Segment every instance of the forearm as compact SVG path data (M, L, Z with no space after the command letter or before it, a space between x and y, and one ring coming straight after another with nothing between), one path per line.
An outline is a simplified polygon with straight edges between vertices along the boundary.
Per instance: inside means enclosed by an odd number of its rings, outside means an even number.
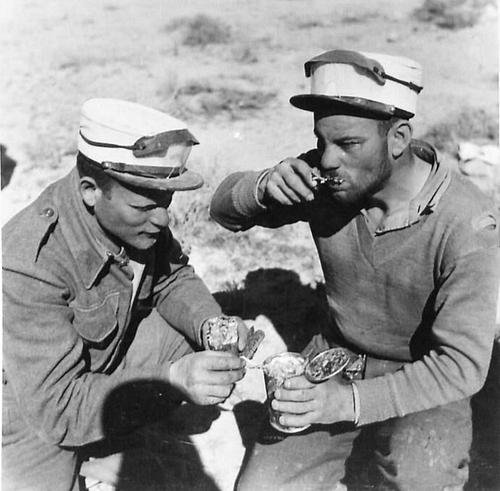
M314 203L302 203L294 205L283 205L276 202L265 201L264 193L260 186L265 180L267 170L259 172L240 172L232 174L223 181L213 196L210 212L212 218L223 227L235 232L248 230L256 225L269 228L276 228L301 221L308 221L314 207Z
M254 218L265 211L257 198L257 184L262 172L237 172L227 177L220 185L214 194L211 204L210 215L214 220L225 228L234 231L240 231L245 230L251 227L255 224Z
M205 284L195 273L191 266L184 266L168 277L163 283L156 285L155 290L155 305L158 311L167 322L202 347L201 328L204 321L209 318L221 315L222 310Z
M398 372L373 379L357 381L360 399L360 424L367 424L427 409L471 396L482 388L488 369L494 337L498 282L498 251L495 247L481 252L466 255L453 265L453 274L447 275L441 286L435 300L436 315L430 333L434 342L434 348L420 359L406 365Z

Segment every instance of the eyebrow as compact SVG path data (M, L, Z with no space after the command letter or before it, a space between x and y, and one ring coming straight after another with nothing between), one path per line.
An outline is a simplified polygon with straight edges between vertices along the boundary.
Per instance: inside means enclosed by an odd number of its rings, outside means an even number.
M334 143L338 143L347 141L352 140L364 140L365 138L364 136L358 135L352 134L354 135L348 135L342 136L333 140ZM313 130L313 131L316 138L321 139L325 139L323 136L318 133L316 129Z

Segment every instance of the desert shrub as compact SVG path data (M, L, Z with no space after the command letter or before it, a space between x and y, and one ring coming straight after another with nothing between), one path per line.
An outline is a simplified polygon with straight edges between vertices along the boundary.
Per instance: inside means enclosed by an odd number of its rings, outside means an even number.
M481 108L476 108L466 107L455 113L449 115L446 119L432 126L422 138L433 145L439 150L451 154L455 154L461 141L483 141L498 142L498 118L496 113L487 111Z
M181 29L183 32L181 43L185 45L190 46L204 47L211 44L225 44L230 40L231 34L230 28L220 21L204 14L200 14L192 18L182 17L172 20L165 28L166 31L172 31Z
M175 112L184 117L188 117L195 114L198 118L200 117L211 118L218 115L224 115L228 116L232 119L237 119L251 112L265 108L268 104L276 95L274 92L223 86L217 87L203 81L201 82L193 82L179 88L175 96L174 107Z
M342 17L342 24L358 24L365 23L371 21L380 17L379 13L375 11L363 10L364 11L352 12L347 14Z
M254 48L248 44L238 44L240 45L233 46L231 50L234 60L239 63L246 64L253 64L259 61L258 55L256 53Z
M480 19L483 12L484 7L489 4L494 5L495 1L489 0L425 0L424 4L413 12L418 20L431 23L443 28L455 30L476 25Z

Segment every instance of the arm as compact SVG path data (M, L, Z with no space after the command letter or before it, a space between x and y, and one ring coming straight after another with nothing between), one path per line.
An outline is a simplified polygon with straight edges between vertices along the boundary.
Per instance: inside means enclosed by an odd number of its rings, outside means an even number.
M315 197L314 193L316 185L312 177L314 173L312 167L316 162L316 153L314 150L295 158L285 159L274 167L260 172L238 172L230 175L220 185L213 196L210 211L211 217L222 226L233 231L244 231L256 225L273 228L307 219L311 205Z
M222 313L221 308L202 280L188 263L188 258L182 251L179 243L168 230L166 234L158 244L154 268L153 303L165 320L189 338L200 346L206 347L206 334L208 319L219 317ZM238 326L238 343L240 351L246 346L247 328L245 324L240 318L236 318Z
M429 311L425 315L432 316L429 335L432 346L428 353L412 363L407 363L401 370L375 378L355 381L358 396L359 424L362 425L397 417L449 403L473 395L482 387L487 373L493 341L499 274L499 255L497 231L491 216L488 226L457 227L447 239L442 255L437 261L439 272L437 277L435 293L432 297L432 315ZM309 423L327 423L354 419L353 392L347 391L333 379L326 383L315 386L300 377L286 382L284 390L277 394L276 409L300 415L296 416L286 415L283 424L298 426ZM482 214L475 220L476 224L487 223L486 215Z
M153 292L153 303L162 317L170 324L200 346L203 346L202 331L202 324L209 318L221 315L222 311L205 284L188 263L188 258L183 252L180 245L168 229L166 234L161 239L156 247L154 269Z
M374 379L356 382L360 397L360 424L365 424L407 414L434 407L471 396L481 389L487 374L493 344L500 263L496 228L485 229L465 234L462 238L450 237L445 252L433 307L434 315L430 334L433 347L428 354L416 361L405 365L401 371Z

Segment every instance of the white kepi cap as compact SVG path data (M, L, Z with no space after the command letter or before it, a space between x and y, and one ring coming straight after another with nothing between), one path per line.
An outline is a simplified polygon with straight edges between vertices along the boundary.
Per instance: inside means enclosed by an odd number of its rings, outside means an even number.
M310 111L330 110L384 118L395 116L409 119L415 115L417 106L417 95L422 89L422 68L420 64L408 58L373 53L344 50L332 50L318 56L305 63L306 77L311 77L311 93L293 96L289 101L296 107Z
M78 150L89 159L101 167L111 176L117 180L136 187L168 191L176 191L197 189L203 185L203 180L200 175L186 169L185 165L193 145L199 144L197 140L189 131L183 122L157 110L135 103L114 99L94 98L85 102L82 107L78 143Z

